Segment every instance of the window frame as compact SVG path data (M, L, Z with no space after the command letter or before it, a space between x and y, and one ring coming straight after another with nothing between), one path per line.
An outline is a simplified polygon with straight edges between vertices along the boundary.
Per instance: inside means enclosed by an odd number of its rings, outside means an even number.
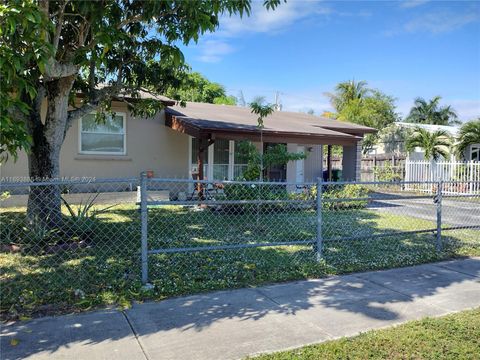
M475 161L480 161L480 145L474 144L470 146L470 161L474 161L473 159L473 157L474 151L478 153L479 158L476 160Z
M119 112L115 111L115 116L122 116L123 120L123 132L117 134L113 133L101 132L84 132L89 133L109 135L123 135L123 152L94 151L88 151L82 150L82 134L84 133L82 130L83 117L79 119L78 126L79 126L78 131L78 150L79 154L86 155L106 155L123 156L127 155L127 141L126 143L127 131L126 126L127 114L124 112ZM87 115L96 115L96 112L92 112Z

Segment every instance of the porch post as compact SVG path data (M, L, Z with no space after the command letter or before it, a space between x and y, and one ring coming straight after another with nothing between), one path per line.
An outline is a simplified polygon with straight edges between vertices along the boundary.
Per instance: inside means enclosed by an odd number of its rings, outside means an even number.
M327 181L332 181L332 145L327 145ZM323 177L323 174L322 175Z
M203 180L204 178L204 156L205 146L206 139L202 138L198 138L197 145L197 158L198 176L198 180ZM200 200L203 199L203 188L202 183L198 182L196 186L197 186L197 190L198 194Z
M233 140L229 140L229 153L228 172L228 177L227 175L228 180L234 180L234 160L235 162L234 155L235 145Z

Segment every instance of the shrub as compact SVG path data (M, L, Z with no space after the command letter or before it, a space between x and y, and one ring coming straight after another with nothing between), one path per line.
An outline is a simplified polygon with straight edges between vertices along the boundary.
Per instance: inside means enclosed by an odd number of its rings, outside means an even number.
M385 182L401 181L403 177L401 171L391 165L391 162L387 161L383 167L376 166L374 169L374 173L376 177L377 181L387 181Z
M78 206L71 206L62 196L62 200L70 215L69 224L69 230L72 230L74 236L78 236L82 240L88 241L93 239L93 231L96 225L97 216L105 212L116 205L113 205L100 209L93 208L98 195L97 194L91 198L87 199L85 203L81 202Z
M339 201L336 199L360 199L368 197L369 189L363 186L355 184L348 184L336 186L332 189L326 189L322 194L322 199L334 199L338 201L324 201L321 208L330 210L349 209L357 209L366 207L368 200L351 200ZM316 188L315 190L315 197L316 195Z

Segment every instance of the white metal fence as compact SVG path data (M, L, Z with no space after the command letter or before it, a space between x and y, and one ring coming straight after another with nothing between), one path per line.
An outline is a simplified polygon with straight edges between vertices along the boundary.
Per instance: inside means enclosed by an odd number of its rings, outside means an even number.
M450 194L478 194L480 191L480 162L471 161L467 162L451 161L447 162L413 161L407 159L405 166L405 182L413 182L416 184L407 184L405 189L433 193L435 189L431 182L436 182L441 181L454 183L444 185L444 192Z

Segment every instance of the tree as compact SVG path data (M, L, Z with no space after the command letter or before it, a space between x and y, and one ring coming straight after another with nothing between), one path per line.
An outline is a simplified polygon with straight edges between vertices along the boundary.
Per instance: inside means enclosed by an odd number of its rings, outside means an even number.
M350 80L348 81L339 83L335 88L335 93L328 93L326 94L330 99L332 105L338 114L340 113L347 104L352 101L356 100L360 101L366 97L371 91L367 86L367 82L363 81L355 82L355 80Z
M202 102L219 104L236 105L236 98L232 96L227 96L224 86L218 83L212 82L199 73L197 72L188 72L181 80L179 85L170 87L165 93L168 97L179 100L184 101Z
M379 131L378 136L379 142L383 143L385 153L392 154L400 154L405 153L405 144L408 137L409 137L412 130L392 124Z
M414 105L406 119L407 122L424 124L443 125L456 125L460 123L457 114L451 106L440 106L439 104L442 97L437 96L428 101L420 97L416 98L414 102Z
M73 122L94 110L104 113L110 110L111 101L128 94L139 99L127 103L134 115L153 116L163 105L154 99L144 100L138 98L141 90L162 94L169 87L178 85L179 73L185 72L184 57L177 44L182 43L187 45L206 32L213 32L218 28L220 15L250 15L251 1L221 0L189 2L183 1L106 0L102 1L40 0L11 0L0 5L0 26L1 44L0 75L2 79L1 105L2 125L6 125L6 131L2 130L2 151L15 155L20 148L26 148L29 141L29 174L34 180L58 178L60 174L59 154L66 133ZM59 188L54 186L39 187L31 189L28 205L29 214L35 214L53 224L58 224L61 220ZM267 9L274 9L281 0L267 0L263 3ZM46 99L46 117L41 119L41 104ZM77 93L82 93L82 101L76 102Z
M399 119L395 111L395 99L377 90L368 90L367 95L355 98L345 103L336 116L339 121L346 121L366 126L381 130L392 124ZM363 144L363 152L368 153L378 141L379 137L378 133L374 134L368 134L364 137Z
M480 144L480 117L479 119L468 122L462 125L459 132L458 137L458 142L456 146L456 151L457 155L461 158L465 158L465 152L468 147L473 144Z
M407 139L406 146L407 151L412 152L418 147L423 150L425 159L430 159L437 162L440 157L447 158L449 154L449 150L451 146L451 141L447 132L443 130L440 130L432 132L422 128L416 128L410 137Z

